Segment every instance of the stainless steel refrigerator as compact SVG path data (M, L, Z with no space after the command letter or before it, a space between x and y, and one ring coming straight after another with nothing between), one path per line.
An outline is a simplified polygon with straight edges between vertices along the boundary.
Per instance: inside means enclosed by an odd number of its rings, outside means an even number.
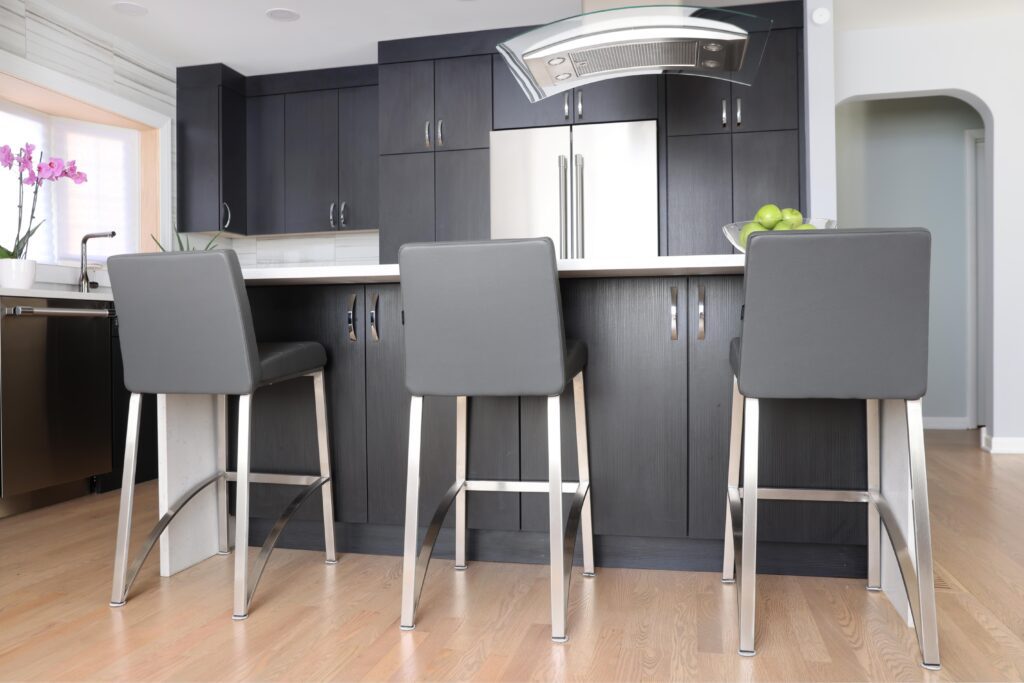
M490 134L491 239L547 236L553 240L562 259L658 256L658 197L656 121L642 121L495 131Z

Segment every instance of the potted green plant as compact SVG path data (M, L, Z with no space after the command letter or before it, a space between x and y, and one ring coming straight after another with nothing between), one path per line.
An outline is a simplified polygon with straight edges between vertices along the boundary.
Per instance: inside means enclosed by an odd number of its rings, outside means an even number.
M44 161L42 151L36 164L33 159L34 145L26 143L15 155L9 145L0 146L0 167L17 171L19 187L15 237L12 247L0 246L0 287L26 289L31 287L35 279L35 261L26 259L29 241L46 220L36 221L35 215L40 188L47 182L54 183L66 178L78 185L87 181L86 174L78 170L74 160L67 162L53 155ZM25 219L25 187L32 187L32 196L26 224Z

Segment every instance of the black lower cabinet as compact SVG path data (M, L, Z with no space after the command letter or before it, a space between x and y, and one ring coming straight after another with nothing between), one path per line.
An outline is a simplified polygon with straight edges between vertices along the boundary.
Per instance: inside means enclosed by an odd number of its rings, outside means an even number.
M379 263L397 263L400 245L410 242L431 242L435 240L434 169L434 153L384 155L379 160Z

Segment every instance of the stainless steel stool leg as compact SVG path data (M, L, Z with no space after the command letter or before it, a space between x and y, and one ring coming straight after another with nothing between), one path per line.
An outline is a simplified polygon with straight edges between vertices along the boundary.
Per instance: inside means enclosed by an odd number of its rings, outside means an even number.
M914 532L919 610L915 616L915 625L922 656L922 667L936 671L940 668L939 647L937 631L937 616L934 586L934 572L931 539L922 408L921 399L906 402L909 443Z
M127 589L126 580L128 568L128 555L130 540L134 495L140 415L141 393L131 393L129 405L121 492L112 589L110 606L119 607L125 605Z
M456 453L455 478L457 482L466 480L467 466L467 439L468 435L467 420L467 397L459 396L456 400ZM456 497L455 502L456 517L455 522L455 570L463 570L467 569L466 554L467 531L466 526L466 489L462 487Z
M573 390L575 414L575 422L579 476L580 483L589 486L590 479L588 441L585 395L584 374L582 370L573 378ZM583 552L583 576L592 578L595 574L592 513L589 489L583 503L580 521L581 525Z
M565 573L563 518L561 442L560 415L560 396L551 396L547 401L549 513L550 575L551 584L550 589L552 624L552 640L556 642L565 642L569 639L566 632L568 593L568 584Z
M238 409L237 468L235 519L235 540L234 599L233 620L245 620L248 615L248 544L249 508L250 440L252 394L239 396Z
M867 472L868 493L877 495L880 491L880 402L876 399L870 399L866 403ZM867 505L868 523L867 547L868 563L867 590L874 591L881 591L881 524L877 506L870 501Z
M224 555L230 553L228 500L228 492L227 479L223 477L216 483L216 492L218 516L218 553ZM227 396L222 394L216 396L217 429L216 442L218 471L223 473L227 471L228 453L227 422Z
M742 543L738 560L740 572L739 589L739 654L752 657L755 653L756 562L757 532L758 473L759 405L758 399L746 398L744 414L746 424L744 441L743 464Z
M328 432L324 374L322 369L313 373L313 385L314 391L320 476L327 480L322 486L322 503L324 522L326 564L337 564L337 557L335 543L333 500L333 488L331 475L329 437Z
M418 517L420 469L420 459L423 397L413 395L410 405L410 412L405 523L402 586L401 629L406 630L415 629L415 613L418 596L415 589L416 579L416 552L418 529Z
M725 523L723 549L723 560L722 583L735 583L735 544L733 522L729 494L729 488L738 488L743 426L743 414L744 400L738 389L738 380L734 375L732 386L733 386L731 416L731 423L727 480L727 492L725 510Z

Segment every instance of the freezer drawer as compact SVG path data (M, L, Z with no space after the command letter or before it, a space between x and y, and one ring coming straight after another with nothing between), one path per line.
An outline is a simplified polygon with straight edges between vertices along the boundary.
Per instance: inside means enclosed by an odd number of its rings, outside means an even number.
M107 472L111 470L111 331L106 302L4 297L0 301L0 480L0 494L6 498Z

